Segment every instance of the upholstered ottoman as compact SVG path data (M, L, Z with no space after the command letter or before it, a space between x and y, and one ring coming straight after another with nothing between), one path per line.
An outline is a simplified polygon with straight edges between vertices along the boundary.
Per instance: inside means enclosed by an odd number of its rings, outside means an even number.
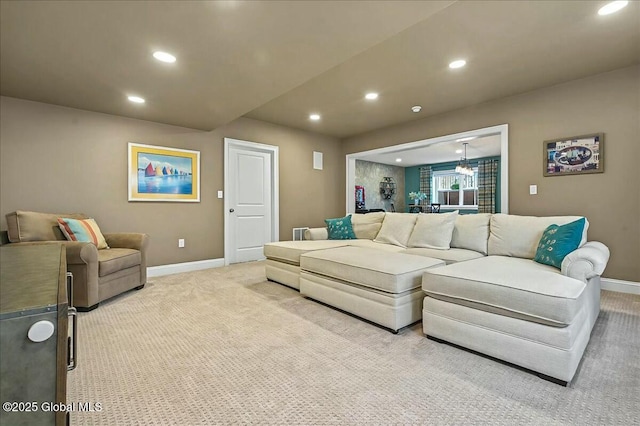
M573 378L589 340L591 331L599 312L600 289L599 276L584 282L561 274L558 269L526 259L501 256L490 256L454 264L438 269L426 271L423 277L423 289L426 295L423 306L423 331L429 337L455 344L520 366L535 371L544 378L565 385Z
M423 293L421 289L422 274L426 269L444 266L444 261L427 257L387 252L370 248L348 246L305 253L300 256L300 294L353 314L390 329L395 332L421 319Z

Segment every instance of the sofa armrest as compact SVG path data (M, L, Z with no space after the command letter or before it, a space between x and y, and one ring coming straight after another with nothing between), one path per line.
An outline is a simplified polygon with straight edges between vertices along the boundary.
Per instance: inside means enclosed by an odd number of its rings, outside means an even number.
M305 230L304 237L305 240L327 240L328 238L328 231L326 227L324 228L312 228Z
M67 264L70 265L90 264L92 262L98 262L98 251L95 245L87 242L66 241L61 243L66 246L67 258Z
M126 248L138 250L143 251L146 247L148 243L149 238L147 234L139 233L105 233L104 236L107 243L109 247L116 248Z
M561 265L561 270L562 274L585 282L591 278L602 275L610 256L610 252L607 246L599 242L593 241L585 244L581 247L570 253L565 257Z

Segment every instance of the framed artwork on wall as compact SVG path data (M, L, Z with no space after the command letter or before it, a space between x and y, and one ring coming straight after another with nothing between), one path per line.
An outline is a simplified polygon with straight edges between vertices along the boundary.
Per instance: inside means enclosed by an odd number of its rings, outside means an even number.
M200 202L200 152L181 149L132 143L128 143L128 201L188 202Z
M603 133L592 134L544 141L543 148L544 161L543 168L543 176L559 176L581 174L600 173L604 172Z

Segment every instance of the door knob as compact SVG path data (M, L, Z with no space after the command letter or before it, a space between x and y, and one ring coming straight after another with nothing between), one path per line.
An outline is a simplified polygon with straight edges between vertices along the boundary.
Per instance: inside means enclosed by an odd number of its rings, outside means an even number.
M235 211L232 207L230 210L229 208L229 212L233 213Z

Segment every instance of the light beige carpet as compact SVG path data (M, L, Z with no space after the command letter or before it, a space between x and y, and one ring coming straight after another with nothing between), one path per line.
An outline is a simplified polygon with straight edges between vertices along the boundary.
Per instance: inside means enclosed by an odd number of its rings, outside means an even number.
M395 334L300 296L295 290L265 280L263 262L258 262L151 279L143 290L131 292L104 303L96 310L79 316L79 366L68 375L68 402L101 402L102 412L72 413L73 425L94 425L325 424L578 424L640 424L640 297L603 291L602 310L580 369L571 388L563 388L524 371L423 337L420 323Z

